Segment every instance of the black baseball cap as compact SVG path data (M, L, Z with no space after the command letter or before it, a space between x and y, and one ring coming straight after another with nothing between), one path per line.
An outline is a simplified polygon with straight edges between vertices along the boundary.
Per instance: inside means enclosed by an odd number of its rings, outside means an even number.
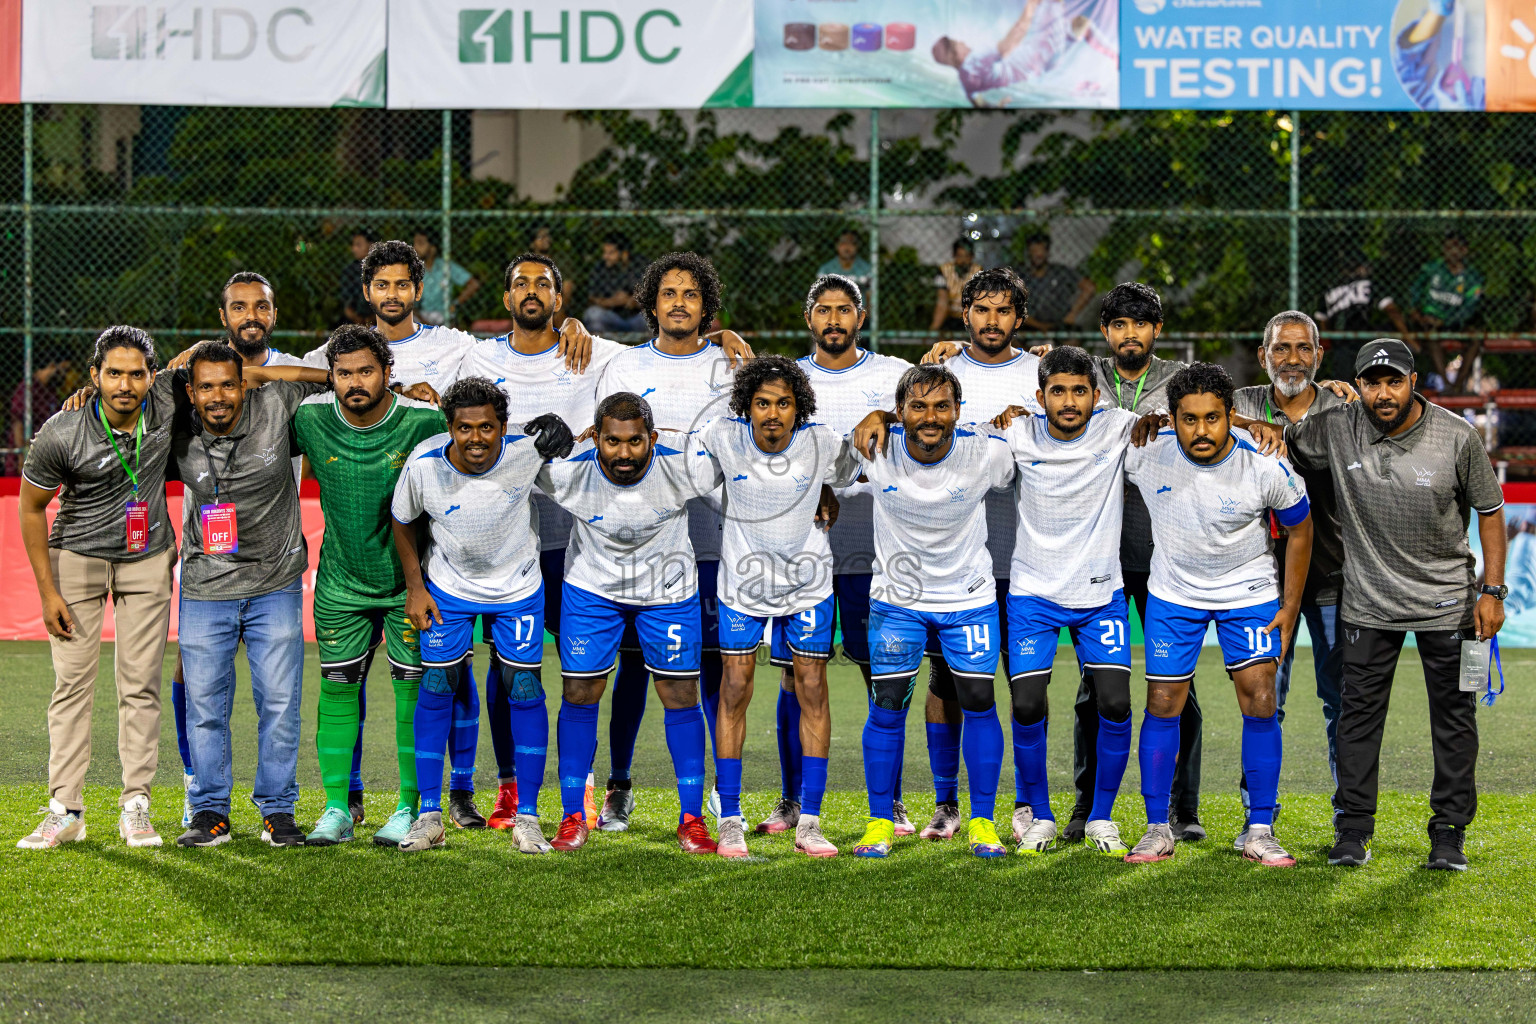
M1354 371L1357 379L1369 370L1378 367L1387 367L1405 375L1411 375L1414 371L1414 359L1412 351L1403 341L1395 339L1378 339L1365 344L1357 355Z

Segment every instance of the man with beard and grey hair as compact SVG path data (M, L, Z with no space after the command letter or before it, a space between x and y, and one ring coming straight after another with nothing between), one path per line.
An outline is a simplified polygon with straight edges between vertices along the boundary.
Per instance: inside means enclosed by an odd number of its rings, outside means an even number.
M1342 579L1344 554L1332 481L1328 471L1298 468L1311 502L1313 526L1312 556L1300 608L1311 639L1317 696L1322 703L1330 768L1337 783L1336 754L1343 652L1338 636L1338 608ZM1303 421L1308 415L1356 400L1352 389L1346 398L1314 383L1322 360L1318 326L1307 314L1289 309L1272 317L1265 326L1263 344L1256 355L1272 383L1239 389L1234 396L1234 412L1284 428ZM1294 643L1284 652L1276 678L1277 714L1283 724L1294 653ZM1284 567L1287 536L1284 526L1271 522L1276 564ZM1245 808L1249 805L1246 779L1239 780ZM1234 841L1235 848L1243 847L1247 824Z

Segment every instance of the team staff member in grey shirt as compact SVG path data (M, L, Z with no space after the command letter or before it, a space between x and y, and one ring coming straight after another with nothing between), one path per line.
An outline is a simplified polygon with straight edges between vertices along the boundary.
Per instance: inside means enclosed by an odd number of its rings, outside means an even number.
M1331 478L1326 470L1298 470L1305 484L1312 511L1313 537L1311 561L1302 597L1301 611L1311 639L1317 695L1322 704L1330 769L1337 783L1336 740L1343 652L1338 639L1338 607L1344 554ZM1315 383L1322 356L1317 324L1301 311L1289 310L1275 315L1266 325L1258 357L1272 383L1239 389L1234 396L1234 410L1249 418L1284 427L1346 403L1346 399ZM1277 712L1283 723L1295 651L1294 642L1284 653L1276 676ZM1286 528L1271 520L1277 566L1285 566ZM1244 777L1239 784L1247 808L1247 791ZM1246 835L1246 829L1234 841L1240 849Z
M129 847L162 845L149 819L151 784L157 768L160 725L160 676L169 622L176 550L165 502L165 473L175 407L170 375L156 381L154 343L142 329L116 325L99 335L89 372L100 399L50 417L40 429L25 461L20 497L21 533L36 580L56 678L47 716L50 747L48 812L35 830L16 845L24 849L44 849L86 837L82 788L91 755L91 715L105 609L110 594L115 618L114 674L118 697L118 752L123 770L118 831ZM50 533L45 511L57 491L60 505Z
M236 349L217 341L198 344L184 370L193 417L176 430L172 448L183 481L187 507L179 611L180 650L186 687L188 738L194 777L190 792L192 824L177 841L180 846L214 846L230 838L231 751L230 728L237 646L245 641L258 723L258 762L252 799L263 816L262 839L274 845L302 845L305 836L294 821L303 652L301 575L308 566L296 485L290 461L290 421L303 398L325 390L326 371L305 367L245 367ZM248 392L244 389L260 376L284 378Z
M1465 870L1464 833L1476 810L1475 766L1477 756L1476 695L1458 689L1461 641L1494 636L1502 626L1506 540L1501 486L1476 431L1463 420L1414 393L1413 353L1401 340L1387 339L1365 345L1356 360L1361 402L1316 413L1285 430L1291 459L1299 469L1332 472L1345 554L1340 626L1344 636L1343 683L1338 733L1336 842L1328 857L1332 864L1361 865L1368 861L1376 811L1380 746L1397 662L1406 633L1414 631L1427 687L1434 774L1430 795L1429 868ZM1477 510L1486 584L1479 588L1467 537L1470 511Z

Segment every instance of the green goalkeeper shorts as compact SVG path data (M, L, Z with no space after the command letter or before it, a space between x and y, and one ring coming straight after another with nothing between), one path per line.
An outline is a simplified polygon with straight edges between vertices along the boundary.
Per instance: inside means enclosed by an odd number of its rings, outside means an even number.
M384 600L370 600L349 594L338 594L317 586L313 612L321 665L345 664L362 659L383 639L388 659L393 664L418 668L421 664L419 635L406 616L404 595Z

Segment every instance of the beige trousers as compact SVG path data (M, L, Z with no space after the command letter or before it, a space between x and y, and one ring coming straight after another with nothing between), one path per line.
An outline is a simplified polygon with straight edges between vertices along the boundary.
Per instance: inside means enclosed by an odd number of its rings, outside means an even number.
M124 777L120 805L141 794L148 798L159 760L161 672L167 638L177 552L174 546L159 554L133 562L117 563L58 549L49 550L54 579L74 621L74 640L49 639L56 680L47 715L50 741L49 795L71 809L82 808L82 789L91 754L92 709L106 605L109 595L113 603L116 633L114 671L118 700L118 748Z

